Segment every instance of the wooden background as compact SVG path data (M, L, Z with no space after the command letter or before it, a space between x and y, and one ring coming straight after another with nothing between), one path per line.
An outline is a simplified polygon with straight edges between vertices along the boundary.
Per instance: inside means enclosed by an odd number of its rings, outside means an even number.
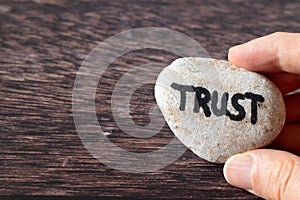
M0 199L7 195L74 196L125 197L155 199L259 199L250 194L227 184L222 175L223 166L209 163L199 158L188 150L175 162L157 172L140 174L125 173L108 167L92 157L83 145L76 131L72 114L72 90L76 74L83 60L98 43L122 31L140 27L164 27L179 31L193 38L203 46L213 58L226 59L228 48L233 45L277 31L300 32L299 1L224 0L180 1L143 1L131 0L114 1L80 0L76 1L48 0L19 1L15 0L0 0L0 151ZM148 49L133 52L115 61L105 73L99 83L96 98L97 114L100 124L113 134L109 138L125 150L136 152L147 152L155 150L167 144L174 137L166 125L158 135L148 139L139 139L129 136L117 127L110 110L110 98L114 85L123 74L134 66L151 62L167 64L177 57L169 52ZM148 109L155 101L153 97L153 84L147 84L135 92L130 100L131 116L138 125L149 124Z

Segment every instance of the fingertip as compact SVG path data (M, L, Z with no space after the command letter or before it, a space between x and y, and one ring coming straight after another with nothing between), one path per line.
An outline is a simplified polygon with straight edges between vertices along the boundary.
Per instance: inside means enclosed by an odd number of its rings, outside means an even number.
M251 68L252 52L251 45L248 44L250 43L246 43L231 47L228 51L228 58L229 62L239 67L247 69Z
M272 199L276 200L283 199L299 199L300 195L299 190L295 190L299 183L299 173L300 159L296 156L287 152L280 151L276 150L266 149L258 149L256 150L252 150L242 154L236 155L230 158L225 165L225 169L224 169L226 180L231 184L238 187L245 189L250 192L258 196L262 197L266 199ZM251 188L244 184L248 182L240 180L246 180L251 181ZM245 157L246 156L252 159L251 162L248 162ZM245 172L249 172L247 176ZM242 160L240 156L244 157Z
M234 64L235 64L236 58L239 57L239 51L240 45L236 45L238 46L234 46L230 48L229 47L228 54L228 58L229 62L233 63Z
M294 59L299 57L300 42L300 33L275 33L269 35L254 39L241 45L235 46L229 49L228 55L228 59L231 63L240 67L245 68L252 71L261 72L268 72L275 73L284 71L285 72L300 74L300 69L299 67L300 63L299 59Z

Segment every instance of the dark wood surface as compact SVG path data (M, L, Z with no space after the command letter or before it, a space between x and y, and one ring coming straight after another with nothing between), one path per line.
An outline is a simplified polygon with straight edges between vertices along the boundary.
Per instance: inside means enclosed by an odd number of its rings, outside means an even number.
M277 31L300 32L299 1L246 1L242 0L198 1L108 1L86 0L71 1L57 0L10 1L0 0L0 165L0 195L26 195L127 197L161 199L259 199L253 195L231 186L225 182L222 173L223 166L209 163L199 158L188 150L175 162L156 172L137 174L127 173L112 169L92 157L81 142L75 128L72 113L72 90L76 74L83 60L98 43L122 31L140 27L164 27L179 31L193 38L203 46L213 58L226 59L228 48L233 45ZM130 137L117 128L111 113L109 100L116 81L133 66L153 62L167 64L177 57L167 52L148 49L134 52L115 61L100 81L96 97L97 112L100 124L112 131L111 140L128 151L145 152L154 150L167 144L174 137L167 126L153 138L141 139ZM148 113L149 106L155 101L153 97L153 84L147 84L133 95L131 103L131 115L137 124L143 125L149 123Z

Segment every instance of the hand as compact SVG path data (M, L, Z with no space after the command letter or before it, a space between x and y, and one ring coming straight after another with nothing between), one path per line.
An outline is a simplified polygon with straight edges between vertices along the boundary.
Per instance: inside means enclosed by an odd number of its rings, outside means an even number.
M300 93L292 94L286 94L300 87L300 33L275 33L270 35L256 39L241 45L230 48L228 56L230 62L236 65L252 71L263 73L276 84L284 96L287 114L286 117L286 124L280 134L270 147L287 150L299 155L300 151ZM277 150L265 149L259 149L246 152L241 154L235 155L228 159L224 167L224 176L229 183L237 187L243 188L256 195L264 198L277 200L281 199L290 200L300 199L300 157L287 152Z

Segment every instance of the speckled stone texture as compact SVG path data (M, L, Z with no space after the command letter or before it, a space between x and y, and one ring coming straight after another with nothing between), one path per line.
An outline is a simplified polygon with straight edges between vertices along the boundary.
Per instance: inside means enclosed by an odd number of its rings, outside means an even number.
M155 98L170 128L179 140L200 157L211 162L223 163L232 155L265 146L272 142L280 132L285 122L285 106L281 93L273 83L263 76L247 70L239 68L225 61L206 58L201 58L190 57L186 58L181 58L176 60L162 71L158 77L155 87Z

